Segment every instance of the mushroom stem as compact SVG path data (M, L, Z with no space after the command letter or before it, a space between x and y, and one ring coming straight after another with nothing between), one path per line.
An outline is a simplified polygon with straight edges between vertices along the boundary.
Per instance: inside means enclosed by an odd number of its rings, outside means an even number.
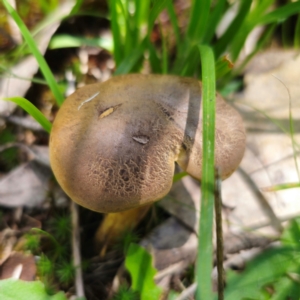
M152 205L151 203L150 205L146 205L132 209L122 212L106 214L102 222L99 226L95 236L95 241L96 249L100 256L103 257L112 245L123 236L126 232L134 230L143 219L149 210Z

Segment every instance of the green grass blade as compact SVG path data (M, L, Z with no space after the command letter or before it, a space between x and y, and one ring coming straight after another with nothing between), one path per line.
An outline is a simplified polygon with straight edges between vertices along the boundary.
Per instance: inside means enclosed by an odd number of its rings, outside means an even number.
M214 154L215 132L215 97L216 93L215 80L215 68L213 50L207 46L199 46L202 68L202 80L203 84L202 88L203 114L202 124L203 128L203 140L202 175L201 188L202 192L199 231L198 254L196 267L197 289L196 300L202 300L213 299L212 292L212 283L211 276L212 272L213 254L212 236L213 224L214 198L214 183L215 179L214 172Z
M214 50L216 58L217 58L225 51L227 46L231 44L231 42L234 38L244 22L250 10L251 5L252 1L246 0L245 0L240 3L240 7L239 11L237 15L225 32L222 36L218 41L214 47Z
M155 21L156 20L158 16L161 12L166 6L169 0L156 0L151 10L149 15L148 26L148 35L149 35L153 28Z
M140 28L139 27L147 24L148 14L150 6L150 1L148 0L139 1L141 0L135 0L135 13L134 17L136 28Z
M15 78L17 78L26 81L30 81L34 83L45 85L47 85L47 83L44 79L36 78L30 78L19 76L11 71L11 69L7 69L6 67L0 65L0 78L6 78L8 76Z
M121 37L120 27L118 23L118 13L117 8L118 4L118 0L112 0L108 1L110 13L111 26L113 39L114 45L114 54L113 52L115 62L118 67L124 55L123 52L124 45L123 45Z
M7 0L3 0L3 3L5 7L11 16L17 24L33 55L34 55L47 82L58 104L61 105L64 99L64 98L52 73L46 61L43 56L40 52L35 42L26 26L18 14L8 2Z
M151 69L152 73L161 74L162 72L161 59L158 57L156 48L155 47L148 39L147 48L148 52L149 50L149 59L151 67Z
M208 23L209 21L207 28L203 41L203 43L210 43L214 35L218 24L222 17L223 16L227 1L225 0L218 0L216 4L210 17Z
M292 102L290 92L288 88L284 85L286 87L289 97L289 117L290 133L292 145L293 150L293 154L295 166L295 168L297 172L299 183L300 181L300 173L297 154L297 148L296 150L297 143L295 137L295 132L293 116L292 111Z
M82 5L84 1L85 0L76 0L76 2L72 9L71 13L69 14L72 15L77 14L79 12Z
M300 14L298 14L297 22L296 25L295 30L294 43L294 47L299 49L300 47Z
M234 62L237 59L240 52L244 45L247 38L250 33L255 27L259 22L259 20L268 9L273 4L274 0L264 0L260 1L256 1L254 6L252 10L250 11L248 16L244 23L233 40L230 47L231 52L231 56Z
M263 110L257 109L257 108L253 106L248 103L247 104L245 103L240 102L240 104L257 112L273 123L277 128L287 135L290 136L290 129L285 127L280 121L275 118L274 118L270 116ZM300 144L295 141L294 139L295 146L296 146L299 151L300 149Z
M173 177L173 183L174 183L180 180L184 177L188 175L186 172L182 172L175 174Z
M237 58L241 50L245 43L245 41L248 35L255 26L281 22L291 15L296 14L300 11L300 3L299 1L282 6L269 13L264 14L267 9L274 1L269 0L260 2L262 3L256 7L250 14L247 20L243 26L242 26L234 40L230 48L231 50L232 59L235 61Z
M167 43L167 39L162 29L162 26L160 22L160 30L162 42L162 74L168 74L168 52Z
M168 1L167 4L167 9L169 16L173 28L174 36L175 34L176 46L179 50L180 48L179 46L181 42L180 34L180 31L178 23L178 19L176 15L173 3L170 1Z
M13 102L20 106L37 121L48 133L50 133L52 125L46 118L31 102L24 98L20 97L13 97L9 98L4 98L4 100Z
M229 57L224 56L220 58L219 58L216 63L216 79L218 79L224 76L230 72L231 72L232 69L234 65L233 64L228 58Z
M191 8L191 13L190 20L187 31L187 35L188 39L193 43L191 44L197 43L197 44L202 42L204 35L206 31L210 14L210 9L211 1L209 0L193 0Z
M178 74L181 76L193 76L198 69L199 67L199 52L198 47L192 47L194 48L190 49L189 54L183 61L183 63L182 68L178 70Z
M290 3L283 6L267 14L261 18L260 17L259 24L269 24L274 22L278 22L282 21L288 17L292 15L296 14L300 12L300 1L295 2L291 3Z
M64 34L60 34L62 35L55 35L51 40L49 45L49 49L56 49L63 48L78 47L86 45L86 46L99 47L100 47L110 52L114 52L113 46L113 42L111 39L99 38L92 38L94 39Z
M131 54L126 57L119 65L114 73L114 75L117 75L129 73L131 72L138 62L143 56L147 42L147 36L140 45L140 46L133 50Z
M255 24L257 23L259 18L267 11L274 2L274 0L263 0L259 1L251 1L254 2L253 8L250 13L248 17L248 21L251 23Z
M274 192L287 189L296 188L300 188L300 184L299 182L295 182L293 183L289 183L279 184L274 186L268 187L261 189L265 192ZM174 178L173 179L174 181Z
M266 29L256 44L254 50L249 54L247 56L243 61L241 65L236 69L233 75L235 76L242 73L242 71L245 67L256 54L270 41L273 34L276 28L276 24L270 24Z
M140 42L141 38L144 38L145 34L143 33L148 31L148 18L150 7L150 0L145 0L141 1L139 0L135 0L135 4L134 25L134 35L133 42L134 48Z
M119 0L119 5L121 9L121 14L119 11L119 24L121 33L123 29L124 51L124 57L127 57L137 45L138 44L139 32L139 28L136 28L132 17L130 13L130 1L126 0Z

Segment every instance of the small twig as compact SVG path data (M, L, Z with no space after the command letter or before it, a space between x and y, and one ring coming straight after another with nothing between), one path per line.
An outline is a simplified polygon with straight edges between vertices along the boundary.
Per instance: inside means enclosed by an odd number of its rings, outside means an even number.
M197 288L197 283L194 283L191 285L182 292L175 300L187 300L190 296L194 295Z
M155 275L154 280L157 281L158 281L164 278L165 276L177 274L181 272L186 266L186 262L182 261L178 261L180 262L173 264L166 268L160 271Z
M81 299L85 299L82 271L81 264L80 243L79 221L78 205L71 201L71 205L72 227L72 243L73 261L75 269L75 284L76 296Z
M6 121L19 126L23 128L31 130L37 132L45 132L45 130L37 121L30 117L25 117L21 116L11 115L12 116L3 117Z
M264 221L266 222L261 222L257 224L253 225L250 226L246 228L247 230L252 231L260 229L271 225L270 221ZM295 213L297 214L291 214L287 216L280 217L278 218L281 223L288 221L289 221L296 218L300 216L299 213Z
M221 187L221 180L218 169L216 169L215 172L215 210L216 232L216 242L217 246L216 253L217 262L218 280L218 298L219 300L223 300L224 298L225 275L224 268L223 269L224 253L223 237L222 226L222 210Z

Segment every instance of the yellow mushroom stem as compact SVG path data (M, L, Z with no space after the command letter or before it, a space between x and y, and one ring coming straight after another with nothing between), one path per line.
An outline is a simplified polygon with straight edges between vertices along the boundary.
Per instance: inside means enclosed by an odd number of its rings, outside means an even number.
M95 242L96 250L100 256L104 256L109 248L117 242L119 241L121 244L124 233L133 231L145 217L152 205L151 203L150 205L146 205L125 211L116 213L110 213L105 215L103 220L97 230L95 237Z

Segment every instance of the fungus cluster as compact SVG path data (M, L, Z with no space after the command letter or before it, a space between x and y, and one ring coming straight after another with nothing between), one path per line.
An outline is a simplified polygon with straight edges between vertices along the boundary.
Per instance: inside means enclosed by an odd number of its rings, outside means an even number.
M114 77L105 82L88 85L78 90L66 99L59 111L54 122L50 138L50 155L51 165L58 182L72 200L85 207L95 211L106 213L122 211L148 204L160 199L168 193L171 187L174 173L175 161L184 170L195 178L201 179L202 151L202 128L201 83L196 79L162 75L126 75ZM236 169L242 158L245 146L245 134L241 116L217 94L216 107L216 125L215 160L223 179L228 177Z

